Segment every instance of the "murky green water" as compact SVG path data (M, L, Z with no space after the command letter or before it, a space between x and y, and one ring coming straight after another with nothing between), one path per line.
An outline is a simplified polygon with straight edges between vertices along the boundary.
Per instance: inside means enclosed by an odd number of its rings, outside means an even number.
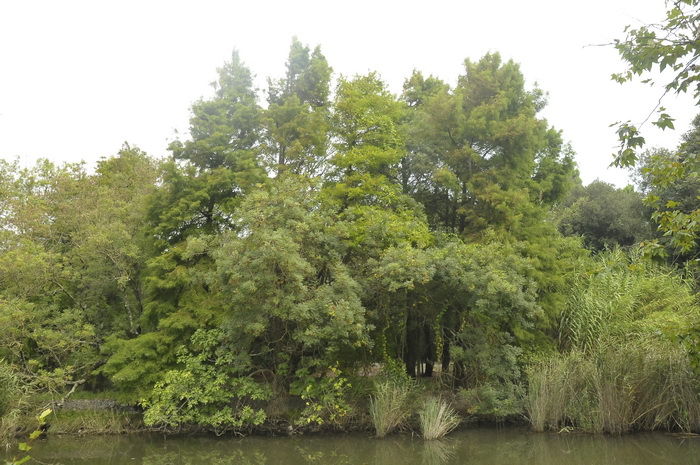
M259 465L282 464L288 465L307 464L439 465L446 464L514 465L521 464L564 465L592 464L639 465L700 464L700 439L660 434L637 434L619 437L543 434L533 433L525 429L506 428L502 429L472 429L455 432L443 440L427 442L409 435L399 435L380 440L370 438L368 434L333 435L266 438L223 438L201 437L124 436L52 438L38 443L32 451L33 456L44 463L109 465L134 464L160 465L221 464Z

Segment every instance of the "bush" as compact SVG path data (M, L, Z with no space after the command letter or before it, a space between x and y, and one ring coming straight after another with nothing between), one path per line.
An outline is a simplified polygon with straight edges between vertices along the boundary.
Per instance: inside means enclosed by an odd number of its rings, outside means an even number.
M510 382L503 383L490 383L484 384L475 388L463 390L460 393L461 398L467 403L469 413L487 417L499 422L509 417L521 415L524 409L524 386Z

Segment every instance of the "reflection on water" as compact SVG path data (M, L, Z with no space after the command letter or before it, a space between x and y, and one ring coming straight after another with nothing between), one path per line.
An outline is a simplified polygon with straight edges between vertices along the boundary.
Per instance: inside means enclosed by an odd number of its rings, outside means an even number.
M515 464L574 465L605 464L609 463L643 465L669 464L700 465L700 438L686 438L662 434L642 434L620 437L538 434L519 428L498 429L469 429L456 432L439 441L425 441L410 435L398 435L379 440L370 438L368 434L355 434L331 436L307 436L264 438L163 437L154 435L142 436L112 436L81 438L51 438L36 445L32 452L34 457L44 463L70 465L74 464L115 465L140 463L148 465L198 465L203 463L215 465L231 464L256 465L289 464L376 465Z

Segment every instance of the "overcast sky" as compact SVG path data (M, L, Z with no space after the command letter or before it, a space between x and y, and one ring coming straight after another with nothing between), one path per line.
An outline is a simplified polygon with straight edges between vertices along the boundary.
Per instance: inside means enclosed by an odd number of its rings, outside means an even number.
M396 93L414 68L454 83L463 69L464 58L477 60L490 50L519 63L530 88L536 83L549 94L549 104L542 114L572 144L585 185L597 178L623 186L628 183L625 171L607 169L617 140L610 124L620 120L643 121L661 96L661 89L637 85L619 86L609 76L624 69L613 48L597 46L623 36L624 26L663 20L664 0L591 0L575 2L556 0L445 1L379 0L334 1L330 0L182 1L120 0L62 1L2 0L0 4L0 157L30 164L42 156L57 162L85 161L90 165L101 158L115 154L125 140L155 156L166 156L168 142L187 129L190 105L198 98L211 96L210 82L215 79L216 71L236 47L263 89L267 77L281 77L292 36L311 46L319 45L338 76L378 71ZM677 119L677 131L662 133L647 123L644 127L648 145L673 148L696 112L688 95L663 101Z

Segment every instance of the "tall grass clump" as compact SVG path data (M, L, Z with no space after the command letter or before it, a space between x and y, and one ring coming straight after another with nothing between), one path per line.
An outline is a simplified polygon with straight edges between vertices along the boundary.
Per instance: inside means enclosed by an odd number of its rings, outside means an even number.
M17 372L5 361L0 360L0 440L8 438L16 433L16 431L22 429L21 423L25 416L25 407L27 395L27 389Z
M626 344L598 348L597 353L587 354L577 349L565 354L558 354L531 366L528 373L529 381L528 413L533 429L537 431L553 430L558 431L565 427L573 427L586 432L597 433L622 434L632 430L660 430L700 431L700 384L682 348L668 344L663 345L648 343L639 346L639 340Z
M580 351L573 351L567 354L557 354L533 364L528 368L528 382L527 412L534 431L542 432L548 430L558 431L567 426L576 425L588 431L599 431L600 427L597 417L594 413L596 409L590 387L592 382L595 378L595 365Z
M534 430L540 431L574 427L588 432L620 434L633 430L658 430L700 431L700 380L692 365L688 348L679 343L679 338L700 320L700 307L690 285L670 270L632 259L621 252L611 252L598 258L597 268L578 279L561 320L560 352L531 365L528 371L528 415Z
M422 437L426 440L431 440L441 438L456 428L461 423L461 418L447 402L439 398L431 397L425 400L418 412L419 421Z
M661 348L651 346L643 349L635 348L638 352L636 371L637 377L636 381L634 421L640 428L649 430L653 429L678 430L689 432L700 432L700 381L697 373L691 365L686 352L682 347L676 346Z
M596 267L574 280L566 307L562 313L559 334L560 348L565 350L575 348L591 353L601 345L627 341L631 338L647 338L651 335L674 336L686 330L690 324L700 319L700 306L689 282L683 279L674 271L665 267L652 265L636 255L628 255L618 250L600 255L596 263Z
M10 365L3 360L0 360L0 418L4 417L12 411L18 403L22 392L20 381L18 376L12 369Z
M376 437L381 438L392 432L405 423L412 413L411 404L415 388L410 381L399 381L384 380L375 382L375 393L370 397L369 412L376 431Z

